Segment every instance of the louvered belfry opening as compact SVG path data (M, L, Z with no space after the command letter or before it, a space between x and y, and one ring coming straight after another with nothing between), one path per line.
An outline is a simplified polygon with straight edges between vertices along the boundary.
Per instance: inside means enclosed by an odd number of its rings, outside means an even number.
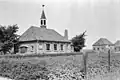
M46 5L42 5L43 9L42 12L40 20L41 18L41 23L40 21L41 25L40 27L42 28L46 28L46 18L44 10L44 6Z

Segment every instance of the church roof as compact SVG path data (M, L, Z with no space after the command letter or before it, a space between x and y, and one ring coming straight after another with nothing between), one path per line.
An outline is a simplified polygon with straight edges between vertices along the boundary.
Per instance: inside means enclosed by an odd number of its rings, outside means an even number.
M41 19L46 19L46 17L43 9L41 16Z
M104 38L100 38L98 41L93 44L93 46L97 46L108 45L113 45L112 42L111 43L108 39Z
M64 37L54 30L52 29L43 28L37 27L31 26L33 27L31 27L20 36L19 41L31 41L36 40L49 41L53 41L66 42L70 42L70 41L65 39Z

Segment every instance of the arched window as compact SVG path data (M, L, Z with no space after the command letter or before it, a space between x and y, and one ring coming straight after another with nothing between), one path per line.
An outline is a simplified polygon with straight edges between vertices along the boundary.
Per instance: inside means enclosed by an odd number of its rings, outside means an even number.
M46 20L44 20L44 25L46 25Z
M41 25L43 25L43 20L41 20Z

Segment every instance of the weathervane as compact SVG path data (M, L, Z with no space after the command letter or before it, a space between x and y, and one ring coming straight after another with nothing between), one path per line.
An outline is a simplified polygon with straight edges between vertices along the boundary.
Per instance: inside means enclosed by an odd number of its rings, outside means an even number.
M45 5L42 5L43 8Z

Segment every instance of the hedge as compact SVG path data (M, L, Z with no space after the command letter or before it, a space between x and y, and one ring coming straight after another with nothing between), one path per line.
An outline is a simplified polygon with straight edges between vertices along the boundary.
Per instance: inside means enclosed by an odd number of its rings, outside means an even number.
M52 57L61 56L65 56L78 55L82 55L84 53L80 52L75 52L71 53L60 53L56 54L58 53L45 54L35 54L37 53L33 54L28 54L22 55L23 54L18 54L4 55L0 55L0 58L21 58L34 57Z

